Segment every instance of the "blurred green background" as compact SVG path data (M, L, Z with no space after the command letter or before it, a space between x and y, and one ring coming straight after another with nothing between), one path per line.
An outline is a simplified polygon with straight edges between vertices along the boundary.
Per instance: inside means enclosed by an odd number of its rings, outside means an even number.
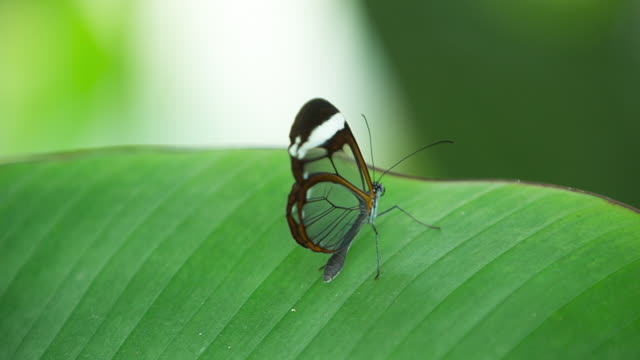
M542 0L534 1L478 0L391 2L379 0L348 4L334 0L317 4L293 1L267 2L124 1L96 2L61 0L56 2L0 1L0 157L9 158L25 154L121 144L171 144L193 146L287 146L288 127L302 103L313 96L325 96L346 113L365 152L368 146L359 113L365 113L372 124L376 164L384 167L426 142L443 139L456 139L456 145L433 149L408 161L398 170L425 176L447 178L513 178L566 185L600 193L640 207L639 179L640 91L640 2L629 0Z
M515 178L566 185L601 193L634 205L640 205L640 100L640 1L554 0L458 0L453 1L415 1L400 7L384 1L366 2L373 29L380 36L416 117L413 143L419 143L421 134L428 132L457 139L455 151L437 151L443 177L482 177Z

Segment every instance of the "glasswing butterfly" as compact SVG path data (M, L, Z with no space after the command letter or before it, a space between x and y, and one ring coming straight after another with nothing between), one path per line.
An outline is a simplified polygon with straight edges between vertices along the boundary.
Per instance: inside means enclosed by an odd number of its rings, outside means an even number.
M346 255L355 237L364 223L371 224L376 236L377 266L376 280L380 274L380 261L377 230L374 223L375 218L395 209L400 210L422 225L435 229L439 228L421 222L396 205L378 214L378 201L385 191L384 187L379 181L388 171L410 156L426 148L437 144L451 141L446 140L427 145L402 159L381 175L378 181L372 181L366 164L356 141L344 117L335 106L323 99L315 98L306 103L298 113L292 126L289 137L291 142L289 148L292 170L295 180L288 198L286 217L293 237L302 246L314 251L333 254L325 265L323 278L325 282L330 282L339 274L344 264Z

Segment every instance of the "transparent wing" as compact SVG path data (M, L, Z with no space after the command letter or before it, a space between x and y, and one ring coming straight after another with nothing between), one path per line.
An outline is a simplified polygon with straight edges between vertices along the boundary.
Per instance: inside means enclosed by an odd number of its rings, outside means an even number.
M314 175L325 173L334 174L341 177L360 189L365 193L372 193L369 187L368 176L364 174L367 170L365 166L359 163L349 143L345 143L342 147L332 153L328 153L326 149L321 147L315 148L307 154L307 155L302 161L302 173L303 181Z
M302 224L308 241L314 245L330 252L343 248L351 242L368 216L368 209L364 200L348 188L340 184L332 182L319 182L307 189L301 211L299 213L296 203L291 212L296 224Z

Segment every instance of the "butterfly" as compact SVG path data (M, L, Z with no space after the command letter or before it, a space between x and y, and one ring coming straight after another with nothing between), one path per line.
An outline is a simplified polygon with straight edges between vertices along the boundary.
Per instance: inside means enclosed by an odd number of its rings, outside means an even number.
M377 217L395 209L400 210L422 225L435 229L439 228L421 222L397 205L378 214L379 199L385 194L385 187L378 181L372 181L364 158L344 116L327 100L316 98L303 105L296 117L289 135L291 143L288 149L291 161L291 167L295 181L288 197L286 212L286 218L292 234L297 243L316 252L329 253L333 254L324 267L323 281L331 282L343 268L346 255L355 237L363 225L369 223L372 227L376 237L377 265L376 280L380 274L380 264L378 232L374 222ZM417 152L435 144L450 141L445 140L422 147ZM399 161L396 165L415 153Z

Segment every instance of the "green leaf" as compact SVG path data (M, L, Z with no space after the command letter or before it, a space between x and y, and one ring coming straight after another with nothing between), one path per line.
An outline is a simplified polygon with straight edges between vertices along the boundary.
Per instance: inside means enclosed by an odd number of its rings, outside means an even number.
M53 156L0 166L0 359L185 359L236 358L268 359L473 358L638 358L640 352L640 217L637 210L596 196L553 187L500 181L427 181L386 175L387 194L381 200L381 209L398 204L423 221L441 226L441 231L426 229L398 211L377 219L382 261L382 278L374 280L376 258L373 231L364 226L350 251L343 272L331 284L323 283L318 269L328 257L299 247L291 237L283 213L292 181L286 151L243 150L175 151L146 148L90 151Z

